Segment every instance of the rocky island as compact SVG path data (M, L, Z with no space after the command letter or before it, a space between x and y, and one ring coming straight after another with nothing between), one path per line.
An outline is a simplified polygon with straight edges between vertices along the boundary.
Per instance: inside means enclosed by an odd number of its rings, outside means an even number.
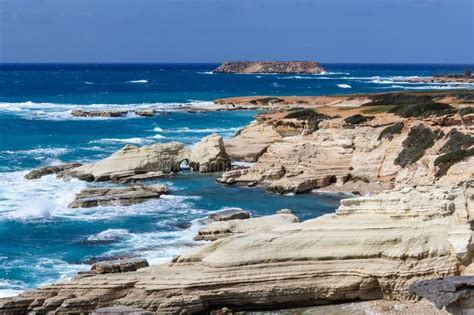
M229 62L225 62L212 71L215 73L248 73L246 74L255 73L276 73L299 74L319 74L324 72L324 70L318 62L308 61L233 61Z
M335 212L302 222L287 208L269 216L252 217L250 213L231 211L210 216L206 227L199 231L195 238L209 242L178 255L167 264L129 268L130 262L116 262L99 273L93 271L80 275L71 281L44 286L15 297L0 299L0 310L6 314L41 313L114 313L199 314L204 313L225 314L249 310L272 310L355 301L387 300L410 304L422 298L432 301L444 311L464 312L473 310L474 244L472 239L474 212L474 91L447 91L423 93L388 93L359 95L307 97L285 97L257 96L216 100L212 110L245 109L267 109L225 143L218 135L208 136L189 151L180 142L139 147L127 146L109 157L94 163L44 169L28 177L34 180L43 173L71 176L90 181L126 182L131 178L137 181L179 171L179 165L185 159L195 172L220 172L218 181L224 184L263 188L274 193L302 193L318 190L350 193ZM250 167L230 169L230 161L254 162ZM142 195L151 188L147 186L131 186L134 194ZM434 307L420 312L437 313ZM166 187L160 187L158 194L167 192Z

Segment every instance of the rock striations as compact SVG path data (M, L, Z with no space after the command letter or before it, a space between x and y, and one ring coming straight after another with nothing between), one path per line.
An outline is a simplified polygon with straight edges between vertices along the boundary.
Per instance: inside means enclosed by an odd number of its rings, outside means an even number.
M324 72L324 70L319 63L311 61L233 61L229 62L225 62L218 67L212 72L217 73L281 73L304 74L319 74Z
M336 213L299 223L292 219L275 222L272 228L252 229L248 232L234 233L175 257L172 263L140 269L135 272L103 274L46 286L21 294L17 297L0 300L0 308L6 312L90 312L100 307L123 306L143 309L161 314L192 314L230 306L233 310L281 308L296 306L326 304L331 302L379 299L414 299L408 288L417 280L458 274L461 267L470 263L472 251L470 244L472 233L469 222L474 214L473 186L466 184L450 189L433 186L425 186L394 191L371 197L363 197L345 200ZM291 214L280 214L276 216L291 216ZM251 223L253 219L243 219Z
M0 311L7 314L39 313L112 313L121 310L136 310L161 314L199 314L228 307L234 310L278 309L353 301L381 299L413 301L422 296L456 311L472 309L472 279L448 277L472 273L474 204L474 114L471 102L474 93L464 91L453 93L393 93L348 97L336 100L332 97L313 99L315 106L287 107L289 99L269 98L255 103L282 107L274 112L257 115L256 120L225 143L218 135L210 135L190 149L179 143L156 144L139 148L128 146L99 162L62 170L58 168L41 170L30 177L58 172L62 176L75 176L86 180L132 182L163 177L178 171L182 162L187 161L191 169L198 172L226 171L218 179L220 183L259 186L276 193L300 193L317 189L357 193L365 196L344 199L336 212L302 222L287 209L267 217L252 217L247 211L232 209L210 215L207 226L199 231L195 239L211 241L173 258L170 263L129 271L120 263L108 268L112 273L89 272L71 281L43 286L15 297L0 299ZM139 202L168 191L161 185L135 185L121 188L96 188L80 193L76 202L100 204ZM230 170L230 159L255 163L249 167ZM424 281L443 276L443 280Z

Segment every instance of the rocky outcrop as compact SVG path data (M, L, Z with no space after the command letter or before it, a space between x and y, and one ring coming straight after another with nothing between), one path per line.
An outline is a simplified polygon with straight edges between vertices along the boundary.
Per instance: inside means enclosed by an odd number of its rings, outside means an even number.
M159 198L162 194L166 194L169 191L166 185L154 184L156 185L134 185L129 187L117 188L88 188L81 191L77 194L75 200L69 204L69 208L87 208L99 206L120 205L130 205L144 202L150 199Z
M258 123L259 122L254 122L240 130L234 137L233 137L225 142L226 151L232 160L248 162L256 162L261 155L266 151L269 145L283 138L271 125Z
M310 61L291 61L287 62L281 61L234 61L232 62L225 62L218 67L212 72L217 73L283 73L306 74L316 74L323 73L324 70L319 63Z
M234 219L222 221L216 221L212 222L205 228L199 230L195 240L207 240L211 241L232 235L241 233L258 232L272 229L287 224L295 223L299 222L298 218L292 214L284 213L278 213L278 214L262 217L239 219Z
M90 272L96 274L118 273L125 272L135 271L141 268L149 267L149 265L146 259L126 259L124 260L117 260L94 263L91 268Z
M76 168L83 165L80 163L69 163L65 164L62 164L58 165L48 166L37 169L30 172L25 175L25 178L30 180L35 179L41 178L42 176L60 173L60 172L71 169Z
M122 109L100 110L93 111L79 110L72 110L70 115L77 117L100 118L117 118L124 117L129 114L134 114L138 116L148 117L152 117L156 115L156 110L153 108L146 108L142 109L138 109L134 110L128 109Z
M22 293L17 297L0 299L0 309L5 312L69 312L89 312L98 308L126 306L164 314L195 313L230 307L235 311L247 309L276 309L324 304L351 300L396 299L401 300L414 298L408 287L420 280L458 274L462 266L470 264L472 258L470 221L474 213L474 187L467 185L453 188L427 186L388 192L375 196L346 199L336 212L303 222L280 225L271 229L240 233L216 240L174 258L172 263L140 269L134 272L103 274L46 286Z
M224 221L240 219L247 219L251 217L251 215L248 211L237 208L233 209L230 209L222 210L212 214L208 215L208 222L220 221Z
M84 165L64 174L88 180L99 181L111 180L116 181L125 181L129 178L133 178L134 176L143 174L161 172L166 174L179 171L181 161L186 158L186 150L183 144L176 142L157 144L139 147L128 145L113 154L109 157L94 163Z
M474 276L451 276L446 278L423 280L415 283L410 286L410 292L427 299L433 302L439 310L445 307L451 314L470 314L474 313Z
M202 173L208 173L225 171L231 168L231 162L229 157L227 154L222 137L216 134L212 134L205 137L191 149L188 155L188 159L190 170Z
M72 110L70 115L77 117L93 117L112 118L123 117L127 115L129 111L127 110L104 110L92 111L76 110Z

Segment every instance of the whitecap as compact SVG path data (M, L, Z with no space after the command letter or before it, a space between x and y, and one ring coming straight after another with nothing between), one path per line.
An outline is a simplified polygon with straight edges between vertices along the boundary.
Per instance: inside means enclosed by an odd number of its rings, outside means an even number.
M344 88L344 89L348 88L352 88L352 86L347 84L338 84L336 85L340 88Z
M147 80L143 80L143 79L141 80L132 80L127 82L130 83L143 83L141 84L145 83L149 83L149 81Z
M112 144L116 143L133 144L141 144L148 143L151 141L148 139L136 137L131 137L133 138L123 138L125 139L117 138L106 138L95 140L90 141L89 143L91 144L95 143L104 144Z
M213 71L206 71L204 72L196 72L199 74L213 74Z
M85 81L84 84L92 85L95 84L95 83L87 81Z
M126 229L108 229L102 232L89 236L87 239L88 242L106 242L115 241L126 238L130 235L129 231Z
M157 139L163 139L167 137L164 136L159 134L156 134L150 138Z
M152 131L157 132L162 132L163 130L163 129L159 127L155 127L155 129L154 127Z

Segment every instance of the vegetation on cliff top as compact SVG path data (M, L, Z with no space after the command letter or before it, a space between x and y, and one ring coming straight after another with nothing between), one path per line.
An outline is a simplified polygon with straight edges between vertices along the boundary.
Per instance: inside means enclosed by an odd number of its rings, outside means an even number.
M380 134L378 138L379 141L384 139L387 138L391 140L392 139L394 134L400 134L404 126L404 123L400 122L398 123L396 123L385 128Z
M364 116L360 114L355 114L357 115L350 116L344 119L344 123L345 122L349 124L356 125L366 122L375 118L374 116Z
M443 136L442 131L438 130L433 131L422 124L411 128L409 133L407 137L403 143L403 149L395 160L394 163L403 167L414 163L420 159L424 154L426 150L434 145L435 141Z
M470 148L474 145L474 137L464 134L460 132L456 129L452 129L447 135L449 138L443 146L439 151L439 152L444 154L440 156L434 161L434 165L438 167L438 170L435 176L440 177L446 174L450 167L455 164L471 156L474 156L474 148Z

